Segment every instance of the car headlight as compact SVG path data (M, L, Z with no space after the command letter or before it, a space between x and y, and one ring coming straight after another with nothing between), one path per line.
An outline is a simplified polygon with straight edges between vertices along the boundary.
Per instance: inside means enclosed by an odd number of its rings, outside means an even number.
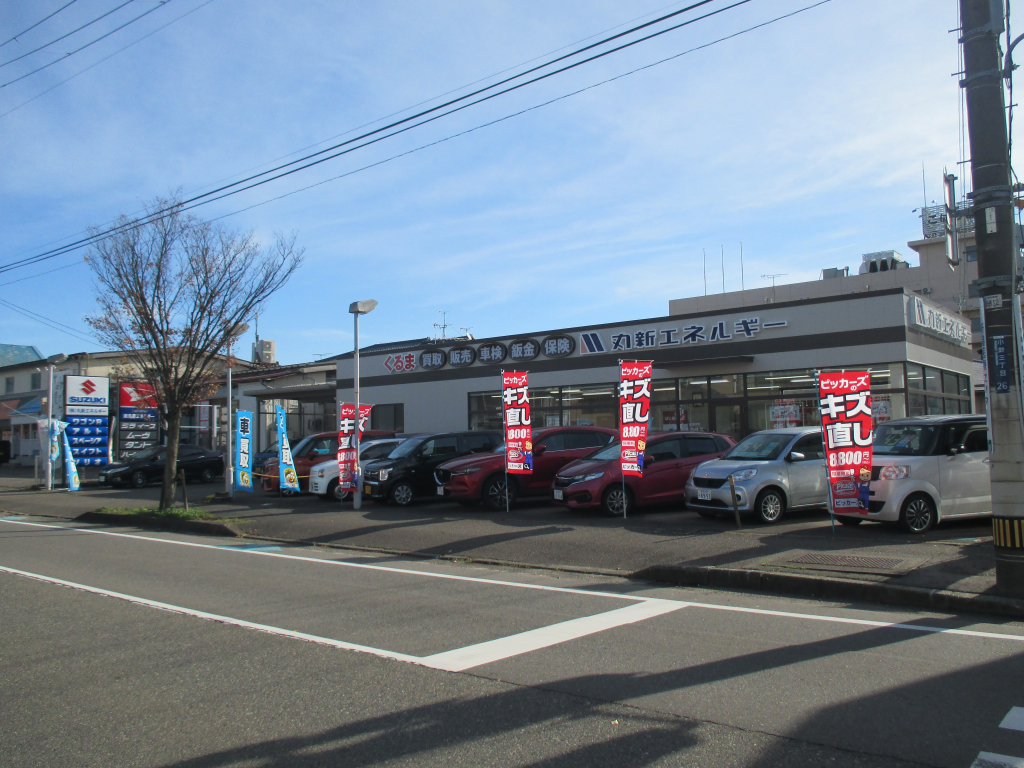
M483 468L479 467L470 467L470 468L459 470L455 470L451 472L451 475L462 475L474 473L479 471Z
M749 468L732 473L734 480L739 482L751 480L756 475L758 470L754 468Z
M890 480L906 479L910 477L911 471L911 467L906 465L898 465L896 466L886 466L882 468L879 475L881 479Z
M389 469L381 469L379 472L379 479L382 481L386 481L389 475L391 470Z
M319 478L323 478L325 475L325 469L321 468L317 470L317 475L315 475Z
M569 478L571 484L595 480L603 476L604 472L598 472L582 475L573 476Z

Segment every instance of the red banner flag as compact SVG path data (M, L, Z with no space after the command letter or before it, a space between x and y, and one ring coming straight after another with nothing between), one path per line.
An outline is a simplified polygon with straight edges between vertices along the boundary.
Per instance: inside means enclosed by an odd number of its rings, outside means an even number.
M505 432L506 472L516 474L528 474L533 472L533 451L530 406L528 386L528 373L502 372L502 395Z
M337 457L339 465L339 484L342 489L347 491L356 490L355 481L356 451L353 438L355 430L355 404L341 404L339 412L339 444ZM359 408L359 437L360 443L373 406L361 404Z
M642 476L648 429L651 389L652 362L621 362L620 367L619 402L620 432L620 453L621 469L624 475Z
M872 409L870 387L870 376L868 372L846 372L842 373L820 373L819 378L819 406L832 503L834 511L856 511L867 515L872 467Z

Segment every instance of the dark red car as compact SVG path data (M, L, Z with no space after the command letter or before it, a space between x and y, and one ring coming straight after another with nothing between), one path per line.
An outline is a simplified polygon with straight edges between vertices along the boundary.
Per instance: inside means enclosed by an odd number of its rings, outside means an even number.
M312 466L338 454L338 431L317 433L303 438L292 447L292 456L301 492L309 491L309 477ZM277 457L265 460L262 466L262 489L268 492L277 492L280 486L280 477ZM364 442L374 439L386 437L394 437L394 431L376 430L364 430L362 438Z
M616 430L602 427L554 427L535 430L533 434L533 448L534 470L531 474L509 474L508 502L506 502L504 445L492 453L470 455L441 464L434 473L439 495L470 505L482 502L490 511L498 511L512 505L517 498L549 495L555 475L562 467L591 453L615 439L618 434Z
M734 445L735 441L726 435L696 432L670 432L650 435L647 443L642 477L628 476L623 485L618 442L584 459L563 467L555 476L552 491L554 501L575 508L601 508L610 515L619 516L634 511L638 505L671 501L684 502L685 486L693 470L701 463L718 457Z

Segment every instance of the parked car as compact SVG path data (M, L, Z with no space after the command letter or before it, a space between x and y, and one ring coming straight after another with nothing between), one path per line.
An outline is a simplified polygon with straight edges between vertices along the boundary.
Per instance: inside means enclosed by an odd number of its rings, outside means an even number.
M339 465L336 457L330 460L319 463L311 468L309 482L309 489L310 493L317 495L324 501L338 501L348 499L352 493L342 492L339 486ZM365 441L360 444L360 461L364 462L387 457L405 438L392 438L388 439Z
M601 508L610 515L623 516L642 504L683 500L686 483L694 467L711 457L717 457L736 444L729 436L711 433L690 432L649 435L645 452L643 477L627 476L624 484L620 460L620 447L617 442L583 459L567 465L556 474L552 490L553 500L572 508Z
M336 456L338 447L338 431L317 433L303 438L290 448L301 492L308 490L310 471L314 465L321 463L329 456ZM279 467L278 458L276 454L264 462L262 472L262 486L264 491L277 492L280 486ZM364 430L363 440L394 437L394 431L378 430Z
M617 430L600 427L556 427L536 430L532 434L534 464L532 474L509 474L508 500L506 500L505 448L503 444L490 453L473 455L446 462L440 465L434 474L438 495L469 505L481 503L490 511L498 511L512 505L519 498L531 496L550 496L552 482L559 469L571 462L584 457L615 439Z
M489 453L502 443L503 437L499 431L469 431L427 434L408 439L400 445L386 458L371 462L364 468L364 494L376 501L387 501L404 506L413 502L415 498L425 496L438 497L433 473L439 465L454 458L475 453Z
M99 476L100 483L108 483L113 486L131 485L136 488L141 488L153 481L162 481L166 462L166 446L156 446L136 454L130 462L109 464L104 467ZM179 472L185 470L186 481L193 480L208 483L224 473L224 461L220 453L194 445L180 445L178 449L177 468Z
M829 502L823 442L820 427L798 427L761 431L747 436L720 458L700 464L690 477L685 489L686 505L706 517L734 514L727 476L733 474L738 508L742 515L753 514L761 523L775 523L790 509L824 507Z
M874 454L868 512L836 510L838 520L843 524L858 525L865 519L899 523L906 532L917 534L924 533L943 520L992 515L988 437L984 416L932 416L896 420L879 424L875 429L873 450Z

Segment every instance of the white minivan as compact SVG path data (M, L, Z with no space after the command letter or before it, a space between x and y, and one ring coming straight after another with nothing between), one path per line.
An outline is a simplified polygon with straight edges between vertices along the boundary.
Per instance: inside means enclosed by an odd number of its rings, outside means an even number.
M940 522L949 519L988 516L992 514L987 427L983 416L953 415L906 418L878 424L874 432L872 477L868 513L836 511L837 520L846 525L856 525L866 520L898 522L905 531L916 534L924 533Z

